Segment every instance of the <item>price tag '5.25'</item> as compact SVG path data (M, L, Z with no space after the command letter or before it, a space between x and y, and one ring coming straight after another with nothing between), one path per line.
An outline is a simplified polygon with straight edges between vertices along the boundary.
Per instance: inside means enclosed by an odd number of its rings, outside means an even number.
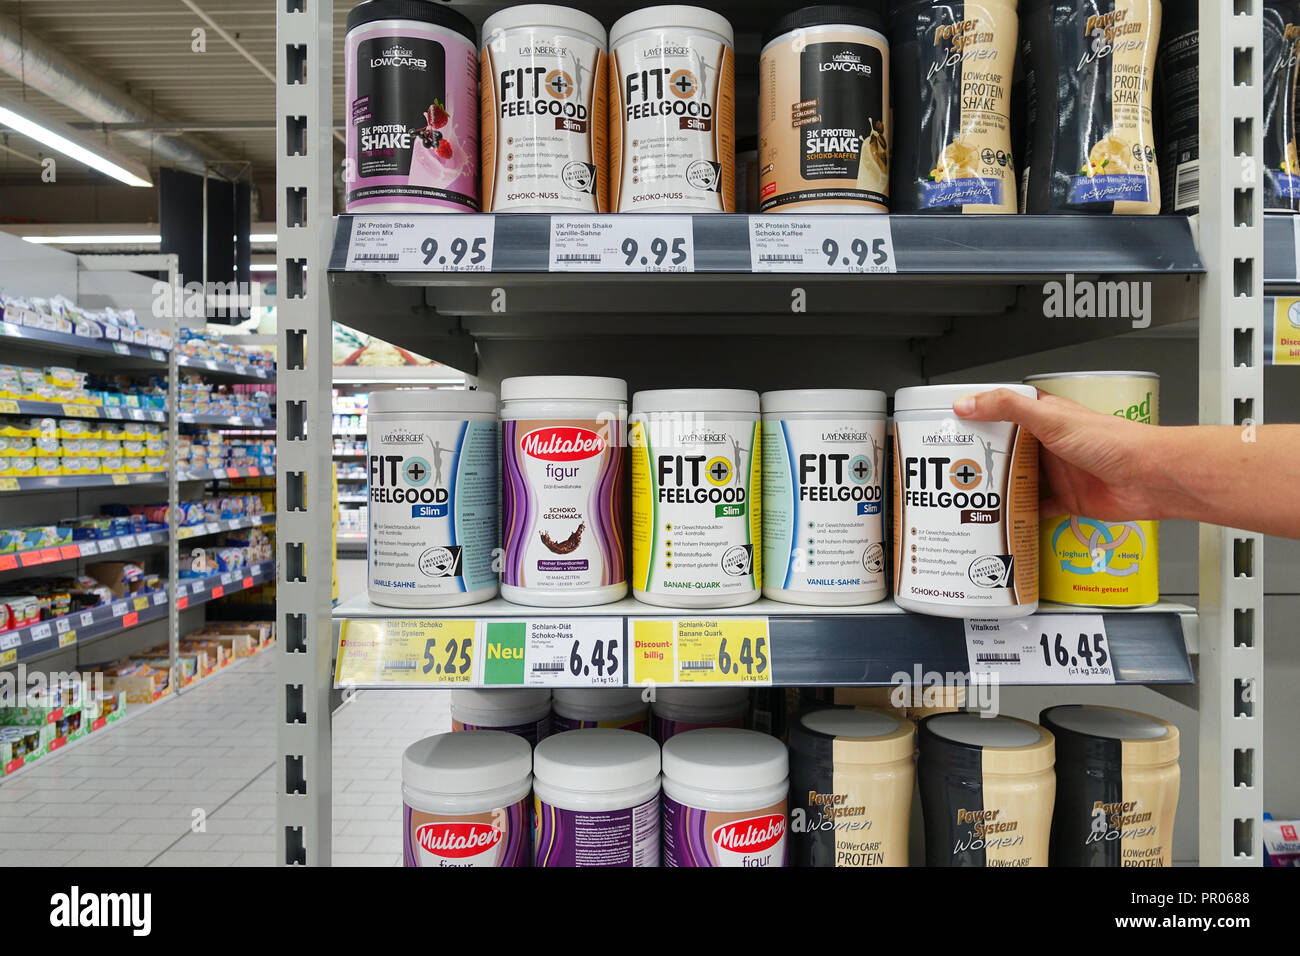
M1115 674L1103 617L1099 615L1075 614L1057 614L1006 620L968 620L964 621L970 675L995 678L1002 683L1029 684L1115 684Z
M692 223L690 216L652 215L551 217L550 272L674 272L687 273L695 271Z
M362 271L427 272L491 272L493 256L494 217L490 215L456 216L431 215L421 216L396 216L379 215L353 217L347 259L347 269Z
M751 267L754 273L893 273L897 271L889 218L885 216L818 215L806 217L788 216L751 216L749 220Z

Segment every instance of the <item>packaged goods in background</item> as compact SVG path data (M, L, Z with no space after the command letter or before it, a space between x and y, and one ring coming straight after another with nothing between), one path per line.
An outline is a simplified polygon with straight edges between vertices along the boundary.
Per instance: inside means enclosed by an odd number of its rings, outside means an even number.
M1019 29L1017 0L956 0L939 4L928 0L911 0L896 6L890 38L896 83L893 168L891 204L895 212L972 213L1013 213L1017 212L1016 161L1012 146L1011 95Z
M799 866L830 867L906 866L908 862L909 824L914 784L914 724L900 713L847 707L809 711L796 720L790 730L790 767L793 864Z
M1200 188L1199 150L1199 61L1198 0L1163 0L1163 19L1156 65L1156 90L1159 96L1156 128L1161 178L1162 212L1190 215L1198 211Z
M660 745L678 733L707 728L744 728L749 704L748 691L743 688L700 687L696 688L666 688L657 688L651 706L651 735Z
M754 731L727 728L694 730L674 736L663 744L663 863L671 867L785 867L788 855L788 819L789 762L785 745L775 738Z
M558 734L544 740L534 751L534 785L533 846L536 867L656 867L660 865L660 746L644 734L612 729L581 729Z
M840 389L813 389L767 392L762 394L763 592L766 597L797 604L842 605L874 603L887 595L883 511L886 395L880 391Z
M635 393L629 431L632 462L632 512L633 594L642 602L671 607L732 607L754 602L761 594L761 436L758 393L731 389L671 389Z
M488 600L498 593L493 560L498 538L498 466L499 442L495 395L486 392L447 390L376 391L372 393L367 433L369 547L367 553L368 592L371 600L380 605L415 608L448 607Z
M1297 157L1297 84L1300 71L1300 0L1267 0L1263 5L1263 112L1264 208L1266 212L1297 212L1300 208L1300 161Z
M732 27L724 17L697 6L669 5L649 7L627 14L615 22L609 33L611 63L609 72L610 212L735 212L734 52Z
M346 155L343 175L348 213L478 212L479 119L477 33L468 18L443 5L397 0L367 0L349 11L345 43Z
M924 821L926 865L949 867L1042 867L1048 865L1055 792L1053 733L1035 724L1012 717L963 712L929 716L918 723L918 770Z
M952 411L953 401L967 395L1006 387L1032 399L1036 390L1026 385L957 385L906 387L895 392L893 474L894 594L899 607L939 616L989 618L1021 617L1034 613L1038 603L1038 442L1032 435L1010 422L971 422L958 419Z
M596 18L575 9L548 4L527 4L498 10L484 21L481 53L481 91L482 186L484 211L600 213L608 209L606 30Z
M1161 208L1160 180L1152 122L1152 103L1155 60L1161 29L1161 0L1021 0L1020 29L1029 123L1026 155L1023 159L1022 211L1029 213L1156 214Z
M756 137L748 136L738 140L736 146L736 213L755 213L759 211L759 182L758 141Z
M1159 522L1146 520L1104 521L1080 515L1044 515L1040 522L1039 540L1041 600L1075 605L1113 607L1136 607L1154 604L1159 600ZM1033 375L1026 379L1026 384L1076 402L1096 411L1130 421L1158 425L1159 403L1159 376L1149 371L1100 371Z
M624 688L567 688L554 690L552 699L554 732L590 728L601 728L625 730L641 733L649 733L648 706L640 687Z
M764 212L800 214L808 212L888 212L890 208L890 47L886 36L888 8L882 0L874 0L861 6L835 5L805 7L780 18L765 35L760 61L759 93L760 209Z
M458 689L451 692L451 714L453 731L495 730L520 736L534 746L552 733L550 689L526 688L503 689Z
M1300 820L1273 819L1272 815L1266 812L1262 821L1262 838L1265 867L1300 867ZM0 736L0 749L4 739Z
M513 867L529 865L528 797L531 787L532 750L527 742L514 735L491 731L472 731L429 736L409 746L403 754L403 864L408 867Z
M1046 708L1040 715L1040 724L1055 736L1057 793L1053 818L1050 857L1053 866L1166 867L1172 865L1174 823L1180 784L1178 727L1157 717L1113 707L1071 704Z
M513 602L545 606L582 606L609 603L627 595L625 510L627 418L627 385L622 379L569 376L529 376L502 381L502 595Z

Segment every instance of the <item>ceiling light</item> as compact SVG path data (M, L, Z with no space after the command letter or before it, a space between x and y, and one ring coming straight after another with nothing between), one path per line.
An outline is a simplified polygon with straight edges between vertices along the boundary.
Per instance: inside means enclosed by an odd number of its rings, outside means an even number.
M250 234L249 239L251 243L275 243L277 240L277 233L257 233L255 234Z
M19 100L0 93L0 125L6 126L44 146L128 185L136 187L152 187L149 172L143 165L120 156L64 123L51 119Z
M251 273L272 273L277 272L277 265L274 263L252 263L249 268Z

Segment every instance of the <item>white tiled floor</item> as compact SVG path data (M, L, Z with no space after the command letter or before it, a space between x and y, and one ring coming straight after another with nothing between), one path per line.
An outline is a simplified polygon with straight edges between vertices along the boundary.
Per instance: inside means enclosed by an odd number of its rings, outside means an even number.
M121 722L0 781L0 867L29 865L175 865L186 866L273 865L275 861L275 650L240 663L171 700L140 709ZM406 746L420 737L450 729L449 696L446 692L363 691L334 716L334 865L399 865L401 854L400 756Z

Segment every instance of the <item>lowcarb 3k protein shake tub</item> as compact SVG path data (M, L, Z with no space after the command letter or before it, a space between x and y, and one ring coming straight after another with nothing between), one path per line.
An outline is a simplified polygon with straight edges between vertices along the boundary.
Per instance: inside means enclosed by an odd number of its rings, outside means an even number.
M1199 61L1198 0L1163 0L1162 29L1156 65L1158 102L1159 106L1157 136L1161 177L1162 212L1191 215L1199 209Z
M632 461L633 596L647 603L672 607L733 607L756 601L761 592L761 433L757 392L727 389L673 389L636 392L628 429Z
M488 600L498 593L493 557L497 545L498 433L495 395L483 391L445 390L378 390L371 393L367 430L369 548L367 560L369 598L378 605L413 608L451 607Z
M1297 157L1297 78L1300 73L1300 57L1296 54L1300 44L1300 0L1268 0L1263 4L1264 157L1264 209L1268 212L1295 212L1300 209L1300 161Z
M826 867L906 866L908 862L909 824L915 777L914 753L915 725L901 714L855 708L832 708L806 712L791 725L790 754L793 864L797 866Z
M1026 213L1158 214L1161 206L1160 183L1152 122L1153 78L1162 14L1161 0L1021 0L1021 41L1026 75L1029 128L1021 199Z
M958 397L1005 387L1033 399L1037 392L1028 385L938 385L904 388L895 392L893 474L894 587L896 603L905 609L940 616L971 618L1011 618L1033 614L1038 603L1038 441L1010 422L969 422L957 418L951 408Z
M785 745L773 737L755 731L732 729L704 729L678 734L663 744L663 863L670 867L784 867L787 863L788 756Z
M410 745L403 754L403 862L406 867L503 867L528 866L530 852L527 798L531 789L532 749L524 739L492 730L430 736Z
M766 34L761 54L759 83L760 177L760 211L779 213L834 212L889 212L890 155L890 50L886 36L887 8L884 0L873 0L861 6L810 6L781 17Z
M623 16L610 29L609 116L611 212L735 212L734 52L732 26L723 16L695 6L670 5L645 8Z
M345 44L346 158L344 173L347 212L478 212L479 131L478 66L475 29L467 18L444 5L417 0L367 0L349 11Z
M1053 733L1033 723L1006 716L989 717L967 712L935 715L920 721L918 729L918 769L924 821L926 865L949 867L1044 867L1048 865L1055 791Z
M1172 844L1180 781L1178 728L1165 720L1132 711L1109 707L1085 705L1060 705L1043 710L1039 722L1056 736L1057 799L1053 820L1050 857L1053 866L1162 867L1172 866Z
M849 605L877 602L887 595L883 514L886 395L882 391L838 389L810 389L762 393L763 595L794 604Z
M1154 604L1159 600L1159 565L1158 522L1146 520L1111 522L1078 515L1042 515L1039 525L1040 597L1044 600L1067 604L1110 607L1136 607ZM1101 371L1034 375L1027 378L1025 384L1078 403L1097 412L1147 424L1158 425L1159 377L1155 373L1135 371Z
M539 745L534 752L534 783L533 848L536 867L656 867L660 865L661 804L660 799L660 746L644 734L612 729L585 729L556 734Z
M625 531L627 387L622 379L569 376L535 376L504 379L502 383L502 594L507 600L530 605L565 607L604 604L627 596Z
M499 10L484 21L481 57L482 190L484 211L597 213L607 211L606 29L594 17L564 6L527 4Z
M925 213L1015 213L1017 209L1015 159L1012 148L1010 105L1018 30L1017 0L913 0L896 5L891 36L896 82L892 201L894 212Z

